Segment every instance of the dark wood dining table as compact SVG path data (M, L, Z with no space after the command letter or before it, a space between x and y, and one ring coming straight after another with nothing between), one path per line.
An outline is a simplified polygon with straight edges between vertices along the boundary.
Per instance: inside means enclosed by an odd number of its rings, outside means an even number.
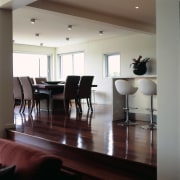
M52 95L56 94L61 93L64 91L64 85L65 85L64 83L52 84L42 83L44 84L33 84L33 88L37 91L41 93L48 94L49 96L49 109L51 112L52 108ZM41 108L42 107L41 109L45 109L43 103L40 104L42 104Z
M56 94L61 93L64 91L65 82L61 82L56 84L53 84L49 83L51 84L46 83L40 84L33 84L33 88L39 92L42 93L48 94L49 96L49 109L51 112L52 108L52 95ZM44 103L41 103L41 108L42 106L41 110L45 110L46 109ZM92 87L97 87L97 85L95 84L93 84Z
M55 94L53 93L58 93L63 92L64 88L64 84L47 84L43 83L45 84L35 84L33 85L34 89L38 90L38 91L46 93L50 95Z

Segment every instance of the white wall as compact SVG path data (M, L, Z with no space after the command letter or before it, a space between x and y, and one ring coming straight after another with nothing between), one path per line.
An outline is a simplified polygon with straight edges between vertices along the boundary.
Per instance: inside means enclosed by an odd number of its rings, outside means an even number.
M113 102L113 83L112 78L104 78L103 72L104 60L104 54L110 53L119 52L121 56L121 77L127 76L130 77L134 76L130 67L133 58L137 58L141 54L143 58L148 57L152 58L148 65L148 70L147 74L152 75L156 75L156 59L155 44L156 42L155 35L151 34L134 33L134 35L130 35L125 37L116 37L103 40L93 41L76 45L71 45L55 49L46 47L36 46L19 45L15 44L13 52L27 52L32 53L53 54L54 58L53 60L52 77L53 80L57 80L58 68L56 65L56 57L57 53L64 53L80 51L85 51L85 70L86 74L92 75L96 76L93 83L98 85L95 92L95 100L97 104L111 104L113 108L112 119L115 120L120 118L122 113L121 112L122 107L118 106L113 106L117 102ZM129 99L131 107L139 108L131 111L140 115L136 117L140 120L145 118L140 114L149 114L148 110L142 110L150 107L150 98L144 95L138 90L135 95L131 96ZM157 110L157 99L155 96L154 101L154 106ZM120 103L121 99L118 100L119 95L115 100ZM137 86L137 82L135 80L134 85Z
M179 14L179 0L156 0L157 14L157 59L158 89L158 123L157 140L158 144L157 151L157 160L158 180L180 180L180 133L180 116L179 112L180 106L180 75L179 73L180 67L179 44L180 46L179 37L180 39L179 22L180 19Z
M40 54L38 53L45 54L54 54L56 49L54 48L47 47L43 46L36 46L28 45L18 44L14 44L13 47L13 52L22 52L31 53L35 53Z
M131 36L123 37L117 37L109 39L98 41L94 41L82 44L74 45L58 48L57 47L57 52L55 48L51 48L38 46L33 46L14 44L13 48L13 52L20 52L39 53L53 55L53 60L52 79L56 80L57 69L56 66L56 53L64 53L68 52L83 51L85 52L85 71L87 74L91 74L95 75L94 84L97 84L98 86L96 89L96 102L100 104L112 104L112 82L110 78L103 78L103 63L104 57L103 55L108 53L119 52L121 55L121 76L132 76L133 74L129 67L132 62L132 58L137 58L140 54L144 57L149 57L152 59L149 65L149 70L148 74L156 74L156 70L155 35L149 34L136 34Z
M103 77L103 55L108 53L119 52L121 55L121 76L131 76L133 75L129 67L132 62L132 58L137 58L141 54L144 58L147 57L153 58L149 64L150 68L148 74L156 74L156 59L155 44L156 42L155 35L149 34L136 34L131 36L123 37L116 37L109 39L98 41L94 41L82 44L63 47L57 49L57 53L63 53L79 51L83 50L85 53L85 72L88 74L92 74L95 76L94 83L98 85L96 89L96 102L100 104L112 104L112 79Z

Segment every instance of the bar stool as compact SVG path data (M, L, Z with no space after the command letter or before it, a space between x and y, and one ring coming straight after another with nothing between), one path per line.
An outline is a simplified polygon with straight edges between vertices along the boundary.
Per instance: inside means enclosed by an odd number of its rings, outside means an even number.
M145 95L150 96L150 124L146 126L142 126L142 128L149 129L154 129L156 128L156 124L154 122L154 116L153 112L154 114L153 101L153 96L157 94L157 86L155 82L154 82L150 79L141 79L137 81L139 82L138 83L140 91Z
M125 95L125 108L124 108L126 116L125 121L126 122L121 123L121 125L126 126L133 125L135 125L138 124L129 120L129 101L128 103L129 95L130 95L134 94L137 90L138 89L137 87L133 87L128 81L124 80L116 80L115 82L115 86L118 93L122 95Z

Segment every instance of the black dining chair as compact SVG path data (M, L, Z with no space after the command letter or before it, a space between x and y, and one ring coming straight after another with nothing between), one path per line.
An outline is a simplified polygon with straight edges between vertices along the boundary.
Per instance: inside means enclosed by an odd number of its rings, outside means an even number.
M79 112L82 113L82 110L81 99L86 99L88 107L88 110L89 108L92 112L93 110L91 99L91 90L92 84L94 77L95 76L81 76L79 84L78 93L78 100Z
M47 80L47 78L45 77L35 77L35 83L38 84L42 84L46 82Z
M63 92L58 94L52 95L52 102L59 100L57 101L63 101L64 109L66 115L70 114L69 113L70 105L71 100L75 100L75 105L77 110L78 106L78 101L77 96L78 86L80 78L80 76L72 75L68 75L70 76L67 76L64 87L64 91ZM52 106L53 108L54 104L54 102Z

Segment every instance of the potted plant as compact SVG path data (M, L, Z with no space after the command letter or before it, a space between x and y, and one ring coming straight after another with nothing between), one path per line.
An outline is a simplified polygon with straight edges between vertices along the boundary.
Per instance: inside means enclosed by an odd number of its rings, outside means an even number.
M141 54L136 60L134 57L133 61L134 62L130 64L130 67L132 67L134 74L138 75L142 75L146 73L147 70L146 63L149 62L150 58L144 58L143 60Z

